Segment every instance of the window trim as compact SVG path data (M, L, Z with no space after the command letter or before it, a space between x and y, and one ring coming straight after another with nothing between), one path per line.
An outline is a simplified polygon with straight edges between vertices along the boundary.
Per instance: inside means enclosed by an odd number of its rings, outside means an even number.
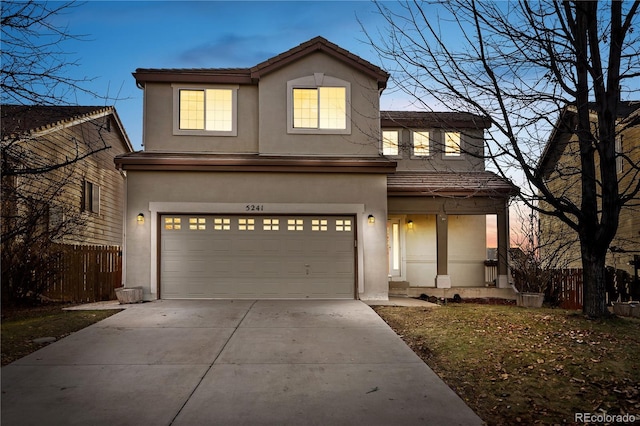
M238 108L237 93L239 89L239 85L205 85L183 84L172 84L173 96L173 136L213 136L232 137L237 136L237 126ZM232 94L232 130L228 131L224 131L191 129L180 129L180 90L212 90L210 89L225 90L231 90Z
M334 77L325 75L324 73L316 73L313 75L307 76L287 81L287 134L326 134L347 135L351 134L351 84L347 81ZM345 129L298 128L294 127L293 105L294 107L293 93L294 89L317 89L321 87L345 87Z

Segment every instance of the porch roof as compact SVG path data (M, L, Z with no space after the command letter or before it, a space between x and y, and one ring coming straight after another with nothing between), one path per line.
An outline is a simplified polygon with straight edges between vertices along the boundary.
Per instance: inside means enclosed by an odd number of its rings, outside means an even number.
M486 197L500 197L505 198L516 194L519 190L513 183L490 171L466 172L460 172L397 172L388 176L387 185L389 196L431 196Z

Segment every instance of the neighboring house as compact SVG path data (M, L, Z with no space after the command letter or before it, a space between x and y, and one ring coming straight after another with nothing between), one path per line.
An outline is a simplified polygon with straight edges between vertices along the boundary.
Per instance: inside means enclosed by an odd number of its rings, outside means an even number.
M573 131L576 119L575 108L570 106L563 111L546 146L538 166L540 171L554 194L563 196L579 204L581 187L580 180L580 161L577 138ZM640 163L640 101L623 101L619 106L619 111L616 146L618 182L620 194L629 194L640 185L640 171L637 167ZM637 195L621 209L618 232L611 244L606 264L633 274L635 269L629 263L635 255L640 254L640 197ZM543 249L543 256L555 256L562 259L562 264L567 267L582 268L578 235L555 217L543 215L540 219L540 229L541 239L548 241L548 245ZM597 130L597 117L593 113L592 126ZM599 164L596 156L596 169Z
M33 234L34 229L26 229L31 216L36 215L38 224L35 230L58 243L93 245L112 245L121 246L123 241L123 219L125 208L125 175L114 167L113 160L115 156L132 152L132 147L114 107L86 106L39 106L1 105L3 182L2 187L2 229L3 239L15 235L21 239L27 238L26 233Z
M380 112L379 99L389 77L385 71L319 36L249 69L137 69L133 76L144 93L144 151L116 157L116 167L127 172L126 261L125 286L143 286L146 298L333 298L388 299L390 281L402 281L417 294L450 291L449 296L466 289L485 288L486 214L497 214L499 225L499 251L505 255L500 263L500 286L507 287L506 253L508 248L507 201L514 187L484 169L482 136L488 122L472 114Z

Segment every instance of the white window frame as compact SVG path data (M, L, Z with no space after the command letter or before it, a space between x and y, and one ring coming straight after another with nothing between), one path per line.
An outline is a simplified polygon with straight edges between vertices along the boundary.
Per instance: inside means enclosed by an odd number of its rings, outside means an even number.
M205 85L173 84L173 135L209 136L237 136L237 117L238 116L237 93L240 85ZM180 129L180 90L210 90L212 89L225 90L231 90L232 94L232 129L228 131L197 129Z
M324 73L315 73L314 75L298 78L287 82L287 134L351 134L351 84L344 80L334 77L325 75ZM345 87L345 129L298 128L294 127L294 118L293 109L294 105L293 94L294 89L317 89L321 87Z
M431 142L434 136L434 131L430 129L420 129L416 130L411 130L411 158L427 158L432 156L432 146ZM416 132L421 134L426 133L428 136L427 154L416 154L415 145L415 136Z

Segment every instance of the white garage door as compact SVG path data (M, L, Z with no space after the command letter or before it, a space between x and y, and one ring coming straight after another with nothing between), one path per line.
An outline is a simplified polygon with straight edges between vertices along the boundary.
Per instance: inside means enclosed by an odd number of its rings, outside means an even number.
M161 297L165 299L180 298L344 298L353 299L355 294L355 222L352 216L243 216L226 215L161 215L161 266L160 271Z

